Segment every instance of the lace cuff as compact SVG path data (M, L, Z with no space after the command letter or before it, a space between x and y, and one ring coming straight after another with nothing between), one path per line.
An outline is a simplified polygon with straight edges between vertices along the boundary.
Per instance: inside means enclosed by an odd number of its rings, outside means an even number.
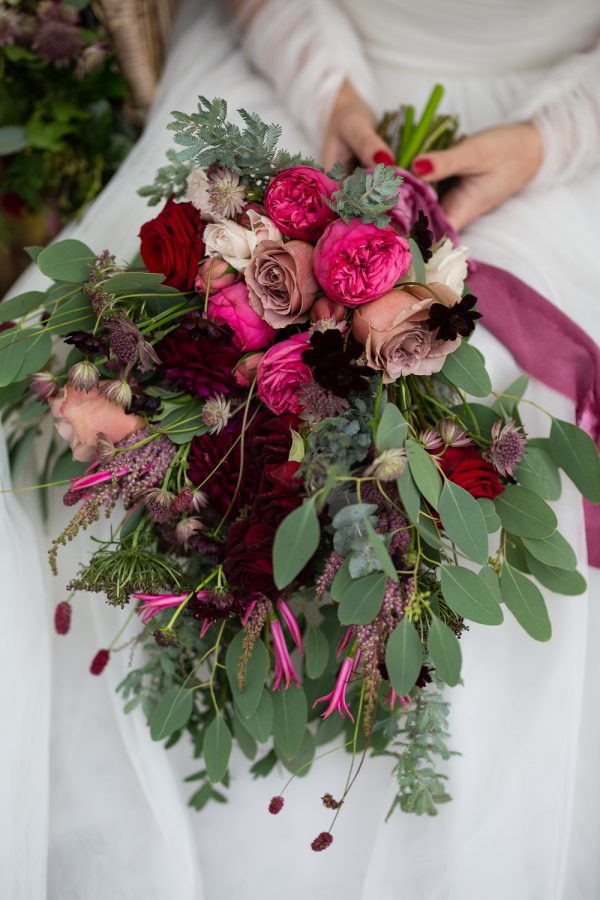
M320 151L335 99L343 81L347 79L370 106L375 106L377 93L374 78L360 41L346 15L330 0L268 0L262 4L246 0L241 9L242 44L245 54L254 67L270 80L298 123L310 137L313 151ZM244 27L244 17L249 23Z
M600 42L590 50L570 56L545 75L537 90L526 105L519 112L519 118L530 120L536 125L542 136L544 155L541 166L532 183L536 186L545 186L566 181L584 173L598 163L600 142Z

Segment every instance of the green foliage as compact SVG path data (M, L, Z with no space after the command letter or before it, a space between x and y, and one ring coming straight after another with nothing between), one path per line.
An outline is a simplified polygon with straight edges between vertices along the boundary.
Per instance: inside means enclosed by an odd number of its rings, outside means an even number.
M380 453L386 450L403 447L408 433L408 424L405 418L396 405L392 403L387 403L384 409L377 428L375 443L377 449Z
M600 456L595 444L588 434L573 424L553 418L550 436L550 450L555 461L565 472L584 496L592 503L600 503Z
M412 690L421 670L424 661L422 644L419 635L409 620L405 615L391 635L387 644L385 660L392 687L399 696L406 695Z
M501 494L495 500L496 511L505 529L516 535L537 539L542 539L550 537L556 529L557 525L556 515L544 500L530 490L519 485L509 484Z
M286 690L274 692L272 696L273 702L273 731L276 753L281 757L288 760L293 760L299 751L304 740L308 714L307 700L303 688L292 687Z
M448 536L466 555L470 559L481 564L485 564L488 557L488 541L486 523L483 512L477 501L465 490L447 479L441 492L439 502L439 512L442 524Z
M406 717L405 724L399 739L392 749L392 755L398 759L393 772L399 788L388 814L388 818L397 806L403 811L418 814L437 815L439 804L447 802L452 798L445 791L446 776L436 771L434 767L436 756L445 761L457 753L449 749L447 742L449 735L448 723L449 703L445 701L436 684L412 692L413 705Z
M157 741L169 736L186 725L192 713L193 707L193 695L191 691L178 688L173 688L163 694L153 713L150 723L150 732L152 739Z
M328 204L346 222L359 217L364 223L372 223L381 228L389 226L389 211L396 205L398 189L403 180L392 167L379 164L371 172L358 168L342 182L340 190L334 192Z
M546 641L551 638L552 630L544 599L538 588L523 574L509 565L505 563L500 576L500 588L505 604L525 630L535 639L541 641Z
M425 499L437 510L442 486L441 477L431 455L419 444L408 438L406 445L408 456L408 462L411 474L417 487Z
M375 573L352 581L341 595L339 610L339 620L343 625L358 624L367 624L375 618L381 609L387 580L387 575Z
M503 620L502 610L485 580L477 573L460 566L444 564L441 568L441 583L444 600L453 611L458 615L479 623L489 625L499 625Z
M276 149L281 133L281 125L264 123L258 115L241 109L237 111L243 123L241 127L227 120L228 108L225 100L218 98L212 100L199 96L197 112L191 114L172 112L173 120L168 127L174 134L175 143L184 148L178 152L169 154L170 165L160 168L152 185L143 187L138 193L149 198L150 205L154 205L171 194L179 196L183 193L187 175L192 167L205 167L217 162L239 175L247 186L263 188L271 177L283 168L304 162L314 165L314 161Z
M309 498L298 508L289 513L279 526L276 533L273 548L273 577L278 588L284 588L300 573L318 548L320 536L320 528L316 511L314 498Z
M246 720L255 714L261 700L263 689L269 668L269 659L267 651L262 641L257 641L254 646L245 666L245 677L241 691L238 677L243 650L244 633L239 631L228 646L225 662L227 674L231 691L238 710Z
M471 395L479 397L487 397L491 391L492 386L482 355L472 346L466 340L462 340L457 350L448 355L441 372L453 385L464 390Z
M460 681L461 659L461 653L460 644L452 629L434 615L431 620L428 635L428 651L437 673L444 682L451 686L455 686Z
M232 747L232 738L231 733L222 715L218 714L213 720L206 730L203 741L203 754L209 781L214 784L222 781L227 771Z

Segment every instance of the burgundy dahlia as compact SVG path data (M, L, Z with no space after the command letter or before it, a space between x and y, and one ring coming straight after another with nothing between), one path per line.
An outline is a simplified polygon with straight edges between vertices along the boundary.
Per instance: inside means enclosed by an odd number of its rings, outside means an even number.
M165 337L155 348L162 363L160 368L164 375L190 393L201 398L209 398L216 394L228 395L237 386L232 373L240 358L239 352L234 349L230 337L223 330L214 328L180 327Z

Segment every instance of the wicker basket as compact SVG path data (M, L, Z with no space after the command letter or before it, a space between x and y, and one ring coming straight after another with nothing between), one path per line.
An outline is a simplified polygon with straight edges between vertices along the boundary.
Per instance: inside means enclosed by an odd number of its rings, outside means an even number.
M122 72L129 85L136 110L143 115L151 104L160 75L175 13L180 0L95 0L94 10L109 34Z

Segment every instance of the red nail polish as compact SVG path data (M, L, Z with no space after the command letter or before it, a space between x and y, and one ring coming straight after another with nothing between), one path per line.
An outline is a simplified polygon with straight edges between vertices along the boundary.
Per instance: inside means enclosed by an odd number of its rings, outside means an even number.
M388 151L382 150L378 150L374 155L373 160L375 164L382 164L391 166L395 165L395 161L392 155Z
M434 168L433 164L430 160L426 158L414 160L412 167L414 173L420 176L429 174L433 172Z

